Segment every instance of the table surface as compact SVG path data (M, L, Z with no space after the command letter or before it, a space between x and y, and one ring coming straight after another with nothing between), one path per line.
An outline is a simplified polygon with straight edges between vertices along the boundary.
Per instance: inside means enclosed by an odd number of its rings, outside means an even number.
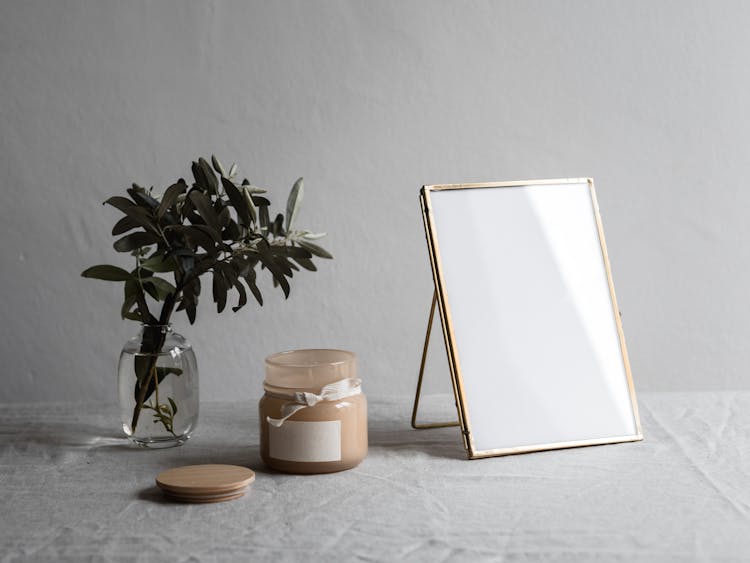
M357 469L335 474L312 476L283 475L264 469L259 457L255 403L210 403L202 405L201 421L195 436L183 447L156 451L131 448L118 435L114 406L63 404L3 405L0 411L0 471L2 486L0 521L0 561L28 560L83 561L235 561L254 556L263 561L610 561L749 561L750 549L750 392L642 393L639 398L645 441L467 461L456 428L414 431L408 425L409 399L370 402L370 453ZM224 463L250 466L258 475L247 496L231 502L205 505L173 504L164 499L154 485L154 478L163 468L198 463ZM429 397L425 415L442 418L452 413L446 397Z

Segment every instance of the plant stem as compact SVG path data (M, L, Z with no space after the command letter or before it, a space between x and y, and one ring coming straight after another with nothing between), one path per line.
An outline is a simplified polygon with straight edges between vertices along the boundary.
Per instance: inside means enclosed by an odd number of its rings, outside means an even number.
M167 334L160 332L158 339L151 346L151 340L145 337L141 344L140 353L148 357L147 378L139 385L136 373L136 387L137 391L136 398L136 402L131 423L131 429L134 433L144 404L147 399L146 395L153 379L158 383L158 377L156 374L156 365L158 358L158 354L163 346ZM144 331L149 330L149 327L144 327Z
M146 395L153 380L155 387L158 387L158 376L156 372L156 364L158 359L158 355L164 344L166 337L166 332L160 330L158 338L154 340L150 338L145 338L141 344L140 353L148 356L149 360L147 372L148 376L141 384L136 380L136 386L137 390L136 401L131 422L131 431L135 432L142 408L145 402L148 398ZM159 325L167 325L173 312L179 294L169 294L165 300L158 322ZM156 319L148 313L150 317ZM144 303L145 308L145 299L143 299ZM148 330L148 326L144 330Z

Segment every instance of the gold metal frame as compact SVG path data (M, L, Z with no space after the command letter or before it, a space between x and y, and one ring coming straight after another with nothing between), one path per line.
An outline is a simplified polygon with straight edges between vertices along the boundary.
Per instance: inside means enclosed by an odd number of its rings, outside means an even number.
M618 307L594 184L592 178L571 178L567 179L434 185L423 186L420 192L420 201L435 289L430 313L412 414L411 425L418 429L443 427L459 425L468 457L472 459L574 447L636 441L643 439L639 413L621 321L621 314ZM470 419L463 389L463 383L459 359L456 352L451 314L444 283L441 258L435 231L430 194L434 191L481 188L523 187L541 185L579 184L584 182L588 183L603 258L627 381L637 434L631 435L552 443L486 450L476 450L472 436ZM416 420L429 341L436 303L441 317L443 333L459 420L455 422L446 422L418 424Z
M437 298L437 293L433 292L432 302L430 310L420 367L412 413L411 422L411 426L416 429L422 429L437 428L459 426L459 421L428 423L417 423L417 416L427 355L435 313Z

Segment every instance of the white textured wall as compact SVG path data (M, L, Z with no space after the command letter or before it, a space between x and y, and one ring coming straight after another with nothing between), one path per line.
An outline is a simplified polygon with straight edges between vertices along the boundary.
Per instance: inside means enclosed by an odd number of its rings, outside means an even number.
M206 294L195 327L179 316L174 324L196 344L205 399L240 399L258 395L264 355L290 347L335 346L358 351L370 395L412 392L432 287L416 195L420 184L593 175L596 181L638 390L748 388L750 327L746 313L750 281L750 186L746 186L750 144L750 8L745 2L351 2L3 1L0 5L0 220L2 401L114 399L117 351L136 326L119 320L120 286L79 278L85 266L125 259L111 249L110 229L119 214L100 202L135 182L162 186L188 172L190 159L215 152L225 161L236 160L255 183L269 187L280 206L297 175L305 176L307 193L299 224L331 233L326 243L337 259L296 280L289 302L268 289L266 307L216 315Z

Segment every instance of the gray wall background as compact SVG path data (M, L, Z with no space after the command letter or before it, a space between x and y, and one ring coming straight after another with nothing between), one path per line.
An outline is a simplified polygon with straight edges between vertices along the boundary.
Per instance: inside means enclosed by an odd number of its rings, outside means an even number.
M121 285L80 279L80 270L97 263L129 264L112 250L110 230L119 213L100 202L135 182L162 187L188 173L190 160L214 152L227 163L235 160L254 183L268 187L280 208L295 178L304 175L307 192L299 224L330 233L325 243L337 258L295 280L289 301L268 286L265 305L217 315L206 294L195 327L178 315L174 325L197 346L204 399L246 399L260 394L263 357L271 352L296 347L344 347L358 352L368 394L375 396L412 393L432 288L417 197L421 184L516 179L592 176L596 181L637 390L748 388L750 326L747 322L750 187L746 185L750 129L749 6L743 2L462 2L28 1L0 2L0 216L2 401L115 400L115 358L136 325L119 319ZM445 362L434 356L434 390L449 389Z

